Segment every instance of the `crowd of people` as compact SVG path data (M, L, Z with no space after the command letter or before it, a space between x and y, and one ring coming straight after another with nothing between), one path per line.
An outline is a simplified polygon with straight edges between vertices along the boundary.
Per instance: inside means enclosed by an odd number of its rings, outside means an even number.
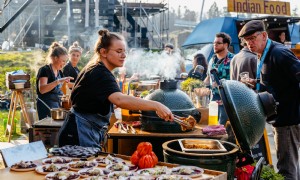
M250 88L258 92L266 91L272 94L277 102L279 102L277 114L274 118L275 123L273 125L276 150L278 160L277 167L280 173L287 179L300 180L299 166L300 128L300 62L290 49L283 45L285 41L283 32L280 36L281 44L269 39L263 22L259 20L252 20L245 24L239 33L242 48L240 52L235 55L229 51L231 38L228 34L221 32L216 34L213 43L214 54L208 62L204 55L199 53L194 56L192 70L188 72L188 77L200 79L210 87L212 92L212 99L219 104L219 124L226 124L228 118L215 82L209 70L216 69L219 79L242 81ZM77 42L67 50L56 42L51 45L48 57L50 63L40 68L37 77L37 91L38 97L37 104L39 119L46 117L50 112L45 105L46 104L51 108L60 107L61 84L66 82L72 90L71 96L72 106L69 117L74 120L66 121L60 132L60 145L64 145L64 137L71 133L67 127L67 123L75 123L78 140L72 143L83 146L99 147L104 138L114 105L126 109L132 110L155 111L160 118L170 121L174 118L170 109L159 102L146 100L123 94L112 72L116 68L123 66L126 58L126 42L121 35L104 30L100 30L98 39L95 45L93 57L85 67L80 71L77 64L82 54L82 50ZM171 54L174 48L172 44L166 44L165 49L166 54ZM243 81L239 75L243 72L248 72L249 76L247 81Z
M242 43L243 49L236 55L231 54L228 50L230 43L230 37L224 33L218 33L215 38L214 43L214 54L212 58L209 62L207 74L205 81L211 87L213 94L213 99L219 103L219 124L225 124L227 120L227 116L222 105L220 97L210 74L212 68L217 69L219 79L236 80L241 81L257 92L262 92L266 91L272 94L278 104L277 111L277 115L272 117L274 122L273 127L276 152L278 160L277 164L277 168L280 174L284 176L286 180L300 180L299 164L300 132L300 62L290 49L283 44L285 41L285 33L280 33L280 43L269 39L263 21L257 20L252 20L245 24L239 33L239 37ZM247 80L243 81L239 75L243 72L247 72L248 76Z

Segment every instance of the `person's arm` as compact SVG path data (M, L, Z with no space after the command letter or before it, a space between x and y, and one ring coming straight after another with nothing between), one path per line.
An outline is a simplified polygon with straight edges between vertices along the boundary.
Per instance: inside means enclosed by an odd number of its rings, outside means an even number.
M146 100L123 94L120 92L115 92L108 97L109 101L119 107L122 108L130 110L135 110L152 111L156 111L157 115L161 118L167 120L173 120L174 117L170 109L164 105L156 101Z
M236 76L236 71L234 70L235 66L234 68L234 62L233 64L234 60L234 57L231 61L230 66L230 80L238 80L238 78Z
M64 82L68 82L67 83L72 79L74 78L70 77L66 77L61 79L59 79L48 84L47 85L48 77L41 77L39 80L38 87L39 85L39 90L41 94L45 94L45 93L49 92L58 85Z

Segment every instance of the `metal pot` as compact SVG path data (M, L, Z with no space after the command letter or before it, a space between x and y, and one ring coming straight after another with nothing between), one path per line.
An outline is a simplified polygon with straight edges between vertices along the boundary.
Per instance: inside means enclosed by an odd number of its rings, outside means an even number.
M52 108L50 111L52 119L55 120L64 120L68 112L67 110L60 108Z
M49 109L51 116L52 119L55 120L64 120L68 112L68 111L62 108L50 108L44 101L39 98L36 98L41 102Z

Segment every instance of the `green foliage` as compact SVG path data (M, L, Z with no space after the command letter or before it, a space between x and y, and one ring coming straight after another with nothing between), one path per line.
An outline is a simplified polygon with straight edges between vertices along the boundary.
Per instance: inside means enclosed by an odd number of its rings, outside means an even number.
M274 169L269 166L263 166L262 172L261 174L261 178L265 180L284 180L284 177L280 174L276 173Z
M141 92L140 97L146 97L150 92L148 90L144 90L146 91Z
M4 119L7 119L8 115L8 111L6 111L2 110L1 112L0 110L0 142L7 142L8 140L8 136L5 136L4 123ZM20 111L17 111L15 115L15 119L17 120L16 125L16 134L13 134L12 139L16 139L21 135L20 130Z
M0 91L4 91L8 90L6 86L6 73L9 72L17 70L22 70L27 73L31 75L31 80L30 80L32 85L35 85L36 73L37 69L47 62L45 62L46 57L45 59L46 54L41 51L35 51L31 52L6 52L1 54L0 59Z
M183 91L187 91L191 90L191 91L195 88L200 88L205 86L203 82L203 81L197 79L191 78L187 78L186 80L181 83L181 88Z

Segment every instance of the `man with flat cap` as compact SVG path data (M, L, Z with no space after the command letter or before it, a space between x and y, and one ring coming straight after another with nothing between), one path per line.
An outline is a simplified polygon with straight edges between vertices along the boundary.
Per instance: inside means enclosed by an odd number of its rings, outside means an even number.
M278 161L277 166L279 173L283 175L286 180L300 180L299 161L300 133L300 62L294 54L285 46L269 39L263 21L257 20L252 20L245 24L239 33L239 37L245 41L250 51L255 52L258 56L257 70L256 79L250 79L250 81L256 88L257 92L267 91L273 95L275 99L279 104L277 110L277 116L273 118L275 122L273 125L275 145Z

